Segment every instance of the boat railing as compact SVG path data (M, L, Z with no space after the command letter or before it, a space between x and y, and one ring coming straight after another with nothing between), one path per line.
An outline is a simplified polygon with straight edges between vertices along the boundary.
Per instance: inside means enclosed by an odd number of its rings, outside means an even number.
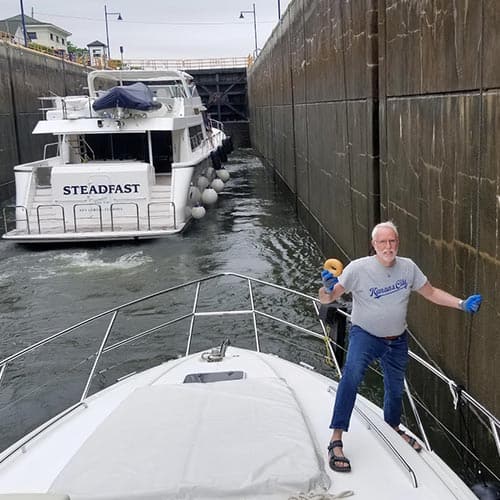
M115 202L110 205L111 227L111 231L115 230L116 217L114 212L119 206L120 208L127 207L131 207L134 209L135 215L121 215L120 218L135 219L136 227L137 231L140 229L139 214L139 207L137 203L133 202Z
M78 232L77 220L81 221L84 220L94 220L93 215L87 216L81 216L82 211L90 209L97 208L97 212L99 217L99 231L102 232L103 230L103 223L102 208L100 204L94 203L79 203L77 204L73 204L72 208L73 214L73 218L74 228L75 232ZM111 221L112 219L112 210L111 212ZM77 210L79 214L77 218ZM63 210L63 217L64 215L64 208Z
M80 136L79 143L77 147L78 150L77 153L80 158L81 163L85 163L89 161L89 158L93 161L95 161L95 153L93 149L90 145L85 139L84 137ZM90 152L91 156L89 157L88 152Z
M31 234L28 213L26 207L19 205L10 205L3 208L3 213L4 231L6 234L9 230L9 222L17 225L21 225L26 224L26 230L27 234ZM15 217L11 219L9 216L9 212L13 211ZM19 217L17 211L24 212L24 217Z
M62 222L63 232L66 232L66 223L64 215L64 207L59 204L44 204L36 206L37 221L38 233L42 235L42 222L51 222L55 221L58 222ZM53 208L61 210L61 217L55 217L51 215L50 217L46 217L40 218L40 211L48 209L52 210Z
M490 411L464 390L462 386L451 379L441 370L410 350L408 355L425 369L446 384L451 394L455 410L457 409L461 399L468 403L486 419L490 428L497 450L500 457L500 420L493 415ZM426 443L429 450L430 448L428 438L416 408L415 402L411 394L407 381L405 379L405 391L413 411L422 437ZM337 312L350 320L350 314L338 308ZM416 338L409 328L407 329L411 336Z
M56 155L53 156L59 156L60 152L59 147L59 142L54 142L52 143L48 143L44 145L43 154L43 160L46 160L47 158L47 152L49 147L51 147L56 146L57 150L56 151Z
M92 105L95 100L95 97L85 96L72 96L64 97L55 95L53 96L41 97L37 98L41 101L41 107L39 108L43 113L46 120L48 110L49 111L60 111L64 120L74 118L90 118L98 116L93 110Z
M174 229L177 229L176 214L175 203L168 201L162 202L164 201L157 201L153 202L149 202L147 206L148 224L148 230L152 230L152 225L151 223L153 218L158 218L159 216L152 215L151 210L156 206L162 206L166 205L171 207L173 218L173 225Z
M155 334L162 333L175 324L187 335L185 356L191 355L197 325L204 332L203 324L206 319L236 318L230 325L238 325L243 317L247 317L251 325L252 342L256 351L261 353L262 337L277 339L294 348L290 352L299 350L306 354L325 361L333 358L337 376L342 376L335 352L336 343L330 336L325 324L319 317L319 302L317 298L285 287L233 272L223 272L171 287L123 304L100 313L51 335L7 357L0 361L0 394L3 389L6 372L12 366L15 371L14 362L60 338L91 324L98 325L98 332L104 332L94 340L100 344L88 359L92 364L78 401L73 402L63 413L49 421L28 435L16 447L12 447L0 458L0 463L57 420L82 405L89 395L93 380L106 370L96 370L105 354ZM410 352L411 358L434 375L470 406L489 422L497 451L500 456L500 444L498 438L500 422L495 416L450 378L414 353ZM116 327L118 318L122 315L126 321L131 310L136 317L139 310L150 311L153 299L161 298L162 308L167 308L153 325L149 319L144 328L125 337L118 335L118 340L110 341L116 328L121 334L121 327ZM221 307L222 302L214 298L213 285L220 279L236 279L242 288L234 297L245 297L246 307L233 309ZM283 292L289 300L304 299L306 308L300 307L300 312L314 320L317 330L310 326L302 326L292 321L290 305L281 299L278 306L274 306L275 301L269 299L271 290ZM176 303L175 297L170 303L164 296L181 291L188 291L192 297L192 303L172 317L163 317L169 306ZM206 303L200 299L202 286L212 300L216 303L215 310L206 310ZM286 330L277 335L266 327L268 321ZM307 338L319 341L322 349L316 353L307 342ZM234 328L221 330L221 335L228 336ZM411 404L416 419L420 422L416 406ZM290 329L298 336L298 341L294 342ZM316 369L307 363L299 363L311 369ZM339 310L340 314L349 317L348 313ZM226 293L231 287L223 286ZM277 316L280 310L285 317ZM272 304L266 311L266 303ZM426 445L431 449L426 436ZM279 355L286 358L280 350ZM410 392L406 383L406 392Z
M219 129L220 130L223 132L224 132L224 125L222 122L212 118L209 118L209 123L210 127Z
M60 204L39 203L34 207L36 215L31 217L31 222L35 219L35 225L38 230L38 234L48 234L58 232L66 233L71 232L77 232L84 227L84 232L104 232L105 224L102 206L97 203L77 203L67 207ZM109 216L106 223L110 226L112 232L124 230L135 230L139 231L146 226L148 232L157 230L155 220L160 220L163 226L170 226L170 222L165 219L165 212L154 213L154 207L170 206L170 213L172 217L172 226L175 231L178 227L177 223L175 203L170 201L156 201L147 203L146 210L146 220L141 222L141 216L138 203L134 202L115 202L109 205ZM30 217L28 209L23 205L8 205L2 209L5 234L10 231L11 226L15 225L18 234L32 234L32 223L30 226ZM125 207L132 207L133 214L120 214L119 210ZM124 221L134 225L135 229L123 228ZM71 208L72 216L67 217L68 209ZM119 223L123 226L118 228ZM51 228L46 226L52 224ZM95 214L97 214L97 224Z

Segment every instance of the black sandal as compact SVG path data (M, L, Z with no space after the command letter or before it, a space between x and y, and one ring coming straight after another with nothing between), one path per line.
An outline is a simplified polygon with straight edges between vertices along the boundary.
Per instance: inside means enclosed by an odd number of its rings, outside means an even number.
M351 472L351 467L349 459L345 457L336 455L333 450L337 447L343 448L343 442L340 440L336 440L329 443L328 448L328 455L329 465L332 470L339 472ZM336 461L338 463L348 464L343 466L336 465Z
M404 430L398 429L397 428L397 433L402 436L405 441L418 453L422 452L422 447L415 438L412 437L407 434Z

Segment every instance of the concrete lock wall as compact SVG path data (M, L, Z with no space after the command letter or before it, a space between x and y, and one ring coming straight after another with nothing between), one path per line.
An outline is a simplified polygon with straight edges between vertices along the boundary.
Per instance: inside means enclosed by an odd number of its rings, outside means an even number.
M461 297L480 291L485 298L480 313L472 318L457 311L436 307L415 294L410 306L409 324L434 360L497 416L500 412L499 372L500 348L497 319L500 312L500 247L498 243L500 154L498 143L500 124L500 68L495 59L500 47L500 0L457 1L435 0L294 0L248 74L252 144L295 194L299 216L327 256L350 260L367 254L371 227L380 220L393 219L400 229L400 254L410 256L419 264L433 284Z
M42 117L42 103L38 97L58 96L85 94L87 68L61 59L36 52L22 47L0 42L0 200L8 199L15 192L13 167L17 164L38 160L42 157L45 144L57 141L52 135L32 135L33 128ZM47 155L55 155L55 148L47 150Z

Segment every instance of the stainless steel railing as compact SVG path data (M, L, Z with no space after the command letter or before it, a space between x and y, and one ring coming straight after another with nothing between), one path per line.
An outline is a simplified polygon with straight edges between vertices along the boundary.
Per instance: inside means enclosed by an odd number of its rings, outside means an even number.
M0 361L0 391L8 368L16 360L88 324L109 316L107 325L99 346L93 355L94 360L79 401L65 411L64 415L81 406L87 396L98 365L104 354L122 347L173 325L177 325L189 319L185 356L191 354L193 336L197 320L212 317L234 316L251 318L256 351L261 352L260 337L265 334L260 326L262 321L269 320L274 324L280 325L292 330L299 335L306 335L310 338L320 340L327 352L318 355L323 359L336 359L334 347L335 343L329 336L322 321L318 317L318 299L297 291L261 280L232 272L224 272L195 280L160 291L110 309L62 330L7 357ZM154 298L169 294L176 291L189 289L194 286L193 300L190 312L178 315L172 319L153 325L128 337L108 345L117 317L127 308L145 303ZM306 300L310 305L319 326L319 331L304 327L256 307L254 299L258 286L280 291L291 297L298 297ZM248 287L248 307L243 309L206 311L200 310L200 291L203 284L225 277L236 278ZM498 453L500 456L500 445L498 437L500 421L488 410L443 373L412 352L410 352L410 357L442 381L453 391L460 391L460 397L489 422ZM17 449L62 417L59 415L45 424L18 444ZM429 450L429 443L415 404L410 404L416 418ZM301 342L293 345L297 349L306 349ZM339 365L336 360L335 366L338 376L341 376ZM407 393L411 402L412 397L406 384ZM338 311L348 317L347 313Z
M76 203L71 206L72 216L68 217L66 208L60 204L36 204L35 226L40 234L67 233L78 232L83 222L88 221L82 232L96 233L105 231L105 226L102 206L96 203ZM178 228L175 203L170 201L156 201L147 203L145 220L142 220L143 226L141 230L141 217L138 204L134 202L115 202L110 205L109 214L109 224L111 232L124 231L123 227L117 228L119 222L127 221L136 228L125 230L148 231L154 231L159 229L155 223L159 220L163 221L164 213L155 212L154 207L169 206L173 224L159 224L164 227ZM12 224L16 226L17 234L24 234L29 235L34 234L32 230L34 220L30 220L28 209L22 205L10 205L3 208L4 233L10 232ZM117 214L118 207L129 206L133 208L134 214L130 215ZM86 215L84 211L85 207L92 209L97 212L98 220L94 223L95 218L91 215ZM49 223L56 224L57 228L46 228ZM53 210L59 210L59 214L52 214ZM22 211L22 215L17 214Z

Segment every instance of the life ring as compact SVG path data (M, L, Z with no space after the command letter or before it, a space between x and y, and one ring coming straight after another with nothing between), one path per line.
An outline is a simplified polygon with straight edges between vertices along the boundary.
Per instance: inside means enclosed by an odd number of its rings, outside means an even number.
M328 271L336 277L340 276L343 270L343 265L341 261L337 259L333 258L329 259L327 259L324 264L324 269Z
M216 170L220 169L222 166L221 159L217 151L212 151L210 154L210 155L212 162L213 168Z

